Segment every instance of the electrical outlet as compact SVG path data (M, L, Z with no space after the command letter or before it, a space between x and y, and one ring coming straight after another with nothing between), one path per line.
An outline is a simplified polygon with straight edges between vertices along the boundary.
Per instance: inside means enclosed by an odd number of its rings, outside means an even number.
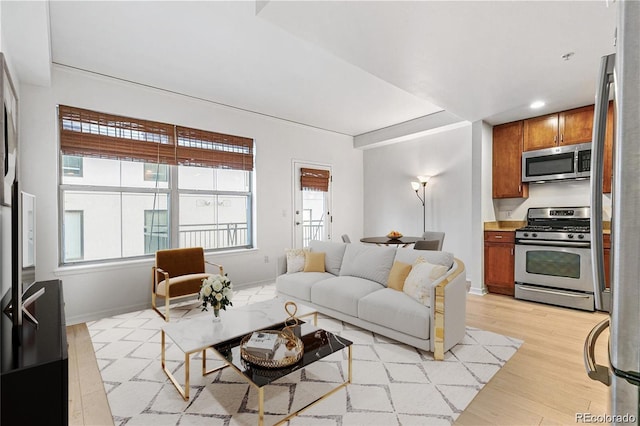
M264 263L269 263L269 256L264 256Z
M511 218L512 216L512 210L507 210L506 212L506 216L507 218Z

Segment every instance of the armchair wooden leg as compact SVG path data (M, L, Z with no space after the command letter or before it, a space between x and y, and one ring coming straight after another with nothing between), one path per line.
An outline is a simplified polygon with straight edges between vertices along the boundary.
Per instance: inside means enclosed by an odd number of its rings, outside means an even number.
M168 305L166 308L167 315L166 315L159 310L157 306L157 296L155 292L152 292L152 309L158 313L164 320L168 322ZM170 300L167 298L165 298L166 301Z

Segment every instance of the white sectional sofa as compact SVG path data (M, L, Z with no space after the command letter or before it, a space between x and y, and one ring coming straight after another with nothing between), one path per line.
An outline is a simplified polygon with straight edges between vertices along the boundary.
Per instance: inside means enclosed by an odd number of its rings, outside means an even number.
M323 252L325 257L325 272L286 272L286 260L280 259L276 288L279 295L316 308L319 312L410 345L433 352L435 359L443 359L445 352L463 339L465 333L466 298L467 288L464 264L449 252L416 250L409 248L396 248L359 244L349 244L332 242L312 241L309 248L310 252ZM401 291L386 287L394 261L412 264L420 257L433 265L444 265L449 270L428 286L429 297L424 304Z

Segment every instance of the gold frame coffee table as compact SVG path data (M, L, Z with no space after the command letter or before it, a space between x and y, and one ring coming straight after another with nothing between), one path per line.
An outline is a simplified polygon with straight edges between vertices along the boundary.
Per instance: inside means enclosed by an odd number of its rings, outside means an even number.
M313 317L313 324L302 323L297 330L305 346L305 352L301 360L292 366L276 369L267 369L252 365L241 358L239 345L242 337L254 331L281 327L287 316L284 309L284 302L276 299L237 308L232 308L225 312L221 322L213 323L209 315L169 324L163 327L161 333L161 360L162 368L185 401L189 399L190 356L202 351L202 375L207 375L226 367L231 367L258 391L258 425L264 425L264 387L272 382L293 372L303 368L316 361L346 348L348 352L348 369L347 380L304 407L290 414L276 424L281 424L351 383L352 375L352 342L315 327L317 323L317 310L303 305L298 305L297 318ZM185 355L185 383L183 388L166 366L166 337L169 337ZM225 364L210 370L206 366L206 349L212 349Z

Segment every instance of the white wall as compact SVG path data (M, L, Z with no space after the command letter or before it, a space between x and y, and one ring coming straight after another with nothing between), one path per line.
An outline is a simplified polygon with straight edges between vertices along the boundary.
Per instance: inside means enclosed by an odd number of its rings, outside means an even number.
M254 138L256 146L256 250L210 255L210 259L224 266L235 285L272 281L275 276L275 260L292 242L292 189L291 164L293 159L330 164L333 171L333 235L350 232L362 233L363 213L362 179L363 173L363 153L353 148L353 138L154 89L56 66L53 70L51 87L24 85L21 91L21 158L23 189L37 196L37 280L61 278L64 284L67 320L70 324L150 306L151 260L137 261L106 265L61 268L58 264L58 150L56 104L63 104L139 118L154 120Z
M364 236L383 236L393 229L409 236L420 236L423 230L422 219L423 213L421 204L409 183L419 175L432 175L426 190L426 229L446 232L443 250L452 252L466 264L473 261L471 230L472 226L472 128L470 124L460 128L408 141L371 149L364 151Z

